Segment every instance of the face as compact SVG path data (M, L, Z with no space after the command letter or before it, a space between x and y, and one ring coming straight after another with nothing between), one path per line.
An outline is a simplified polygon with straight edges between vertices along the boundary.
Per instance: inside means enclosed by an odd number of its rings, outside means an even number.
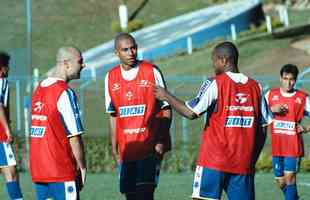
M214 71L216 75L223 73L225 70L226 63L226 59L222 58L218 56L214 53L213 52L212 58Z
M0 69L0 77L8 77L9 67L7 66L1 66Z
M137 62L137 46L135 42L131 39L130 38L126 39L123 39L119 41L116 48L115 53L119 58L122 65L126 68L130 68L135 66Z
M292 91L296 82L296 79L295 79L293 74L289 73L285 73L285 71L280 78L281 86L282 90L286 92L288 92Z
M68 80L78 79L80 78L80 74L81 70L85 67L85 65L83 61L83 59L80 52L75 52L74 54L73 52L72 58L68 59L67 62L67 76Z

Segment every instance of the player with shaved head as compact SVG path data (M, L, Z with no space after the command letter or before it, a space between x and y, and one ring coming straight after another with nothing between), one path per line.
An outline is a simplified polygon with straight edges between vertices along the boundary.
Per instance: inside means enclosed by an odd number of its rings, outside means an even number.
M260 85L254 80L239 72L238 65L238 57L239 55L237 47L231 42L224 42L217 45L214 49L212 54L213 66L216 76L210 78L203 83L196 97L191 100L184 102L180 100L163 88L159 86L156 87L156 96L159 100L166 101L180 114L190 119L194 119L201 116L202 114L207 113L207 120L203 131L202 140L198 157L193 187L192 199L200 199L212 199L217 200L221 199L222 191L225 191L229 200L251 200L255 199L254 186L254 179L255 165L265 140L265 130L263 126L266 122L270 122L268 113L262 93Z
M80 117L80 113L75 92L69 87L68 82L74 79L79 79L81 70L84 66L83 59L80 50L74 47L63 47L58 50L55 70L51 76L43 80L38 86L34 92L32 98L32 116L30 139L30 169L32 178L36 191L36 196L38 200L46 200L49 196L56 200L75 200L79 199L79 192L85 183L86 177L86 165L85 156L82 138L83 129Z
M170 150L170 142L169 131L171 120L171 111L169 105L165 102L156 100L152 85L158 85L165 87L164 80L158 68L152 64L144 60L137 60L137 43L131 34L121 33L115 37L115 53L119 58L120 64L109 71L106 76L105 81L105 94L106 112L110 114L110 121L112 145L112 150L119 166L119 172L120 192L124 194L127 200L154 200L154 193L158 179L161 159L166 151Z

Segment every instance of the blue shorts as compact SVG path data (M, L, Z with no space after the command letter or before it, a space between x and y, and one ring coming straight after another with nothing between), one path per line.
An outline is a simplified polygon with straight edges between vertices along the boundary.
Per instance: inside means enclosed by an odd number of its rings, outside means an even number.
M280 178L284 176L284 172L298 173L300 164L301 159L298 157L287 157L277 156L273 156L272 159L273 168L275 177L278 178Z
M76 183L75 181L68 181L67 182L63 182L43 183L37 183L39 182L34 183L36 190L36 194L37 200L46 200L47 198L51 198L54 200L78 200L79 198L79 191L77 190Z
M136 191L136 187L140 185L145 185L145 184L157 186L160 170L160 160L152 156L148 157L148 158L141 160L126 162L121 163L119 166L119 184L120 192L126 194L131 193L135 193Z
M223 172L199 166L197 166L196 169L194 181L193 185L193 189L192 198L205 199L215 199L213 200L221 199L222 191L225 191L229 200L255 200L254 179L254 174L246 175L242 175Z
M15 166L16 164L16 162L14 154L12 148L10 144L5 142L0 142L0 168L5 167L11 166Z

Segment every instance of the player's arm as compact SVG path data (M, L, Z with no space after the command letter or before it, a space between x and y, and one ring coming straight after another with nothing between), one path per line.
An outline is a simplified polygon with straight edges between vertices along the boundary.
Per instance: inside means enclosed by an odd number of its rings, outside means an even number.
M109 93L109 80L108 82L109 73L107 73L105 77L105 103L106 113L110 114L109 123L110 134L111 140L112 149L112 153L116 161L119 162L118 144L117 142L116 123L116 112L112 102L111 97Z
M160 155L161 158L163 154L171 149L170 127L171 125L172 113L171 108L168 102L162 101L157 101L158 104L156 104L160 107L160 111L156 116L157 121L158 119L159 125L158 130L156 133L156 137L155 152ZM166 88L166 84L163 76L160 70L157 66L154 66L153 71L154 72L155 84L164 88Z
M70 137L69 136L69 140L73 155L77 163L80 173L82 184L81 186L83 187L85 183L86 179L86 172L87 170L85 153L84 144L81 135L79 135L81 134Z
M202 85L196 97L193 99L185 102L177 98L164 88L157 86L155 90L156 94L156 98L161 99L159 100L167 101L171 107L175 109L177 112L186 117L189 119L194 119L200 116L215 102L216 102L217 96L217 88L216 81L212 79L207 79Z
M120 162L119 158L118 147L117 139L116 126L116 116L112 114L111 113L109 121L110 123L110 129L111 139L112 151L114 158L118 164Z
M309 118L310 116L310 97L308 96L307 96L305 104L304 115L304 116ZM310 132L310 123L304 127L300 125L298 127L299 131L298 129L298 132L306 133Z
M176 97L169 92L169 91L162 87L158 86L156 86L155 92L156 96L159 100L166 101L180 114L185 117L189 119L193 119L197 118L197 115L186 106L184 101L181 100Z
M83 141L81 136L84 131L81 120L79 107L77 103L77 97L72 89L66 89L61 95L57 103L57 109L61 114L64 121L64 125L67 130L67 135L71 148L72 152L77 164L78 169L80 173L81 185L78 187L82 188L85 183L86 179L86 174L87 168L86 163L86 159Z

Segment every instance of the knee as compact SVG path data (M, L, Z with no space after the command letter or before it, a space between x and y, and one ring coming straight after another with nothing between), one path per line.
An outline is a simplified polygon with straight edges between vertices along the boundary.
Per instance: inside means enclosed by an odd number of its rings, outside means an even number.
M286 186L286 181L283 179L277 179L276 181L279 188L282 189Z
M6 180L6 182L16 181L18 177L17 178L17 173L15 167L16 166L9 166L11 167L4 168L3 171L4 176Z
M288 173L290 174L285 174L285 181L286 185L291 185L296 183L296 174L294 173Z

